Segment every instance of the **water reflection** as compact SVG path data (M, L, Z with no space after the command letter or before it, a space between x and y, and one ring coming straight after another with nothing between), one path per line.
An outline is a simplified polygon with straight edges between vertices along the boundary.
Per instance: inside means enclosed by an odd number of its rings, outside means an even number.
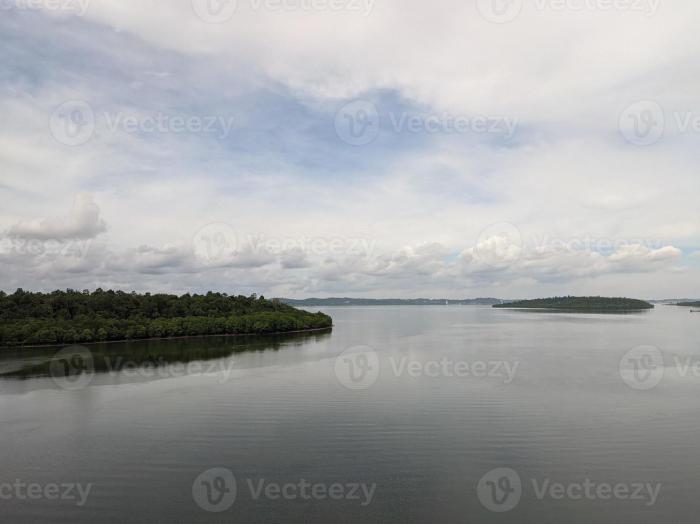
M0 379L23 379L46 377L59 378L91 373L124 374L138 369L151 371L154 377L168 375L157 371L171 369L175 366L199 362L210 362L228 358L245 353L277 352L284 349L300 347L311 342L318 342L328 337L331 329L313 332L282 334L221 337L220 336L149 340L97 344L86 346L77 346L8 350L0 354ZM209 366L177 366L183 375L192 370L205 371L214 367ZM140 372L137 376L149 378L148 373Z

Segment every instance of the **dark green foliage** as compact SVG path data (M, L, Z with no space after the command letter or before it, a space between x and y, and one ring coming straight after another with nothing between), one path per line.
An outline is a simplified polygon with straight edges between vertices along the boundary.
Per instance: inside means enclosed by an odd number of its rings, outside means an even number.
M695 301L697 302L685 302L675 304L678 306L691 307L700 307L700 301Z
M580 297L566 296L529 300L525 300L493 305L496 308L531 308L554 309L583 310L597 311L620 310L628 310L651 309L655 307L650 303L640 300L625 298L587 297Z
M209 292L205 295L192 295L142 294L97 290L93 292L68 290L49 293L30 293L19 289L13 294L0 293L0 346L52 344L65 344L145 338L224 334L252 334L294 331L329 327L333 324L330 317L321 313L311 313L299 310L275 300L267 300L262 297L229 296L225 294Z

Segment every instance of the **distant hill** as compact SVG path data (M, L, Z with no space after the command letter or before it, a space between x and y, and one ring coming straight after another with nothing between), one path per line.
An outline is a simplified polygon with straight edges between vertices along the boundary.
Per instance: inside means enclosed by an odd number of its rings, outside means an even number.
M651 304L641 300L626 298L586 297L580 297L566 296L564 297L557 297L517 301L498 304L494 304L493 307L498 308L519 308L574 310L601 311L622 310L636 310L651 309L655 307Z
M279 300L286 304L294 306L338 306L359 305L363 306L380 305L433 305L437 306L444 305L488 305L501 304L503 300L495 298L453 299L427 299L423 298L411 299L381 299L351 298L346 297L342 298L320 298L292 299L280 298Z
M675 304L676 306L695 307L700 307L700 301L695 301L693 302L680 302Z
M655 304L674 305L678 305L688 303L700 303L700 299L680 298L682 299L669 299L653 300L649 300L649 302Z

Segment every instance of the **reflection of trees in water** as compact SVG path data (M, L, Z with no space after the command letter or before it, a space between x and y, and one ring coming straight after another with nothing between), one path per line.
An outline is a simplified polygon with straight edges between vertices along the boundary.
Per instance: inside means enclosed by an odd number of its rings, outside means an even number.
M91 362L83 364L96 372L114 372L129 366L164 366L170 364L204 361L226 358L236 354L257 352L278 351L283 348L298 347L308 343L316 343L329 336L331 329L312 332L268 335L224 336L172 339L148 340L85 346L72 346L79 349L82 359L89 358ZM70 362L65 366L57 366L55 356L65 348L54 348L50 350L44 348L15 353L15 357L27 361L18 369L0 374L4 378L31 378L61 375L59 370L66 369L69 374L73 366Z

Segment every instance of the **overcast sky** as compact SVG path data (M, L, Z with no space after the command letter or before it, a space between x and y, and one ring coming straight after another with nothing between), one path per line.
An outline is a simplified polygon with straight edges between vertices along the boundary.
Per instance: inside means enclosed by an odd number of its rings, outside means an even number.
M143 291L261 293L267 296L466 297L531 297L558 294L626 295L642 298L700 297L700 31L700 3L694 0L468 0L428 2L420 0L153 0L140 2L121 0L3 0L0 5L0 285L1 289L112 288Z

